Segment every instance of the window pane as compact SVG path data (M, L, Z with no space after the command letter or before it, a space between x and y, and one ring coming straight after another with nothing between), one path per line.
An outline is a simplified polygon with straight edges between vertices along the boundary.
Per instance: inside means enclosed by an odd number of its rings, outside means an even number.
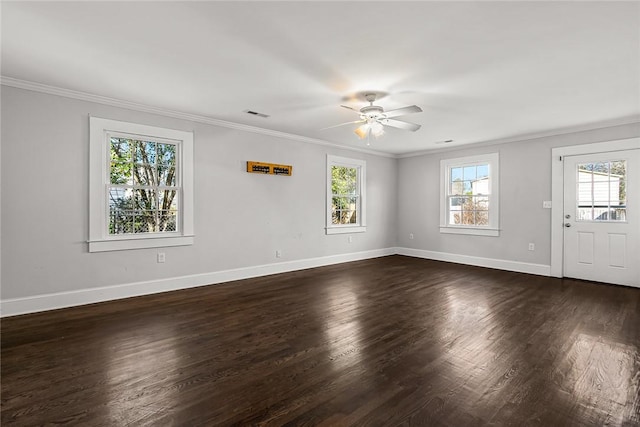
M355 211L349 210L341 210L337 212L339 212L338 219L338 224L347 224L356 223L355 216Z
M611 200L612 204L622 204L626 197L626 181L622 179L618 181L612 186L611 193ZM615 188L616 183L618 188Z
M455 180L457 181L451 182L450 194L455 195L460 195L464 194L464 182L460 180Z
M581 205L585 203L590 203L593 199L592 194L592 190L593 182L588 182L582 183L582 182L578 184L578 200Z
M454 208L455 207L462 206L465 202L466 198L464 197L451 197L450 200L450 209Z
M474 197L474 209L478 210L485 211L489 209L489 198L484 196L478 196Z
M450 212L449 223L450 224L458 225L462 223L462 213L459 209L459 211Z
M357 210L358 204L358 197L352 197L348 199L349 207L349 209L353 210Z
M480 179L489 177L489 165L487 164L483 165L478 165L477 168L477 179Z
M338 195L357 194L357 169L353 168L338 166L332 166L332 193Z
M110 210L109 219L109 226L108 228L109 234L127 234L133 232L133 215L125 215L123 212L115 210Z
M578 208L577 215L577 220L588 221L588 220L592 220L592 208L590 207L580 207L582 208Z
M139 210L153 210L157 209L157 194L155 189L134 189L134 198L135 208Z
M155 215L155 211L138 211L134 218L134 233L150 233L157 232L156 219Z
M454 224L462 224L463 212L464 207L470 204L468 197L452 197L448 200L450 201L449 208L449 223Z
M483 179L478 179L472 182L471 185L472 189L471 191L473 195L480 194L485 195L490 193L489 188L489 179L487 178L481 178Z
M609 188L610 186L608 181L597 181L593 183L593 196L594 200L605 200L605 201L609 199Z
M626 221L626 208L614 208L616 209L612 209L612 215L613 215L612 219L618 221Z
M130 185L133 183L132 178L132 163L122 163L112 162L110 165L110 184L123 184Z
M454 167L456 168L451 168L451 176L450 180L451 182L458 181L462 181L463 177L462 168L460 167Z
M327 155L327 183L330 187L327 201L330 205L330 209L327 213L327 234L340 233L344 233L349 231L349 227L337 227L333 230L329 230L332 226L347 225L364 226L361 219L364 215L362 213L365 207L362 203L361 194L364 190L365 183L363 179L365 172L366 165L364 161L335 156Z
M176 231L177 213L174 209L173 211L160 211L158 223L158 230L161 232L165 232Z
M133 193L132 189L124 188L110 188L108 194L109 199L108 202L110 209L116 209L120 210L133 209L133 198L132 200Z
M135 141L135 159L137 163L150 164L156 164L156 142L139 141Z
M591 163L585 163L578 165L579 172L580 171L593 171L595 166L595 164Z
M593 212L593 220L598 221L605 221L609 219L609 210L608 206L600 207L599 205L598 207L594 207Z
M593 165L593 170L596 172L602 173L603 174L608 175L609 171L609 162L599 162L594 164Z
M339 166L331 166L332 180L332 192L334 196L332 198L332 224L357 224L357 216L356 212L359 208L359 185L357 181L358 177L358 169L349 167Z
M110 138L110 143L111 147L110 152L111 162L131 163L132 159L132 145L130 139L116 138Z
M578 181L581 182L591 182L593 179L593 174L592 172L582 168L580 168L578 172Z
M160 210L168 210L177 211L178 199L177 190L162 190L158 192L159 199L158 204Z
M134 184L138 185L151 186L156 185L156 179L155 172L156 174L155 166L146 164L144 165L136 165L134 168Z
M498 208L490 202L492 191L498 191L498 182L492 182L493 167L497 171L498 154L494 153L489 155L456 159L441 160L440 165L447 167L446 171L449 175L447 200L442 201L446 204L445 217L440 219L444 226L451 225L485 228L493 226L494 220L497 224L497 213L490 216L489 212ZM460 230L455 233L467 233ZM485 233L490 236L495 233ZM442 228L441 232L448 232Z
M464 210L461 217L462 219L462 224L465 225L475 225L474 211L468 211Z
M596 162L579 164L577 168L578 177L577 200L577 221L622 221L626 220L625 200L626 196L626 161L613 161L611 162Z
M476 166L465 166L463 172L463 179L466 181L471 181L475 180L477 176L476 173Z
M612 189L612 198L614 195L618 195L620 201L626 199L626 161L612 161L611 164L611 178L613 186ZM617 184L617 191L614 189Z
M159 181L158 185L163 186L176 186L176 170L175 166L159 165L157 166L158 173L158 179Z
M168 144L158 143L156 147L157 153L157 163L169 166L175 166L176 162L176 146L172 144Z
M342 224L357 223L357 217L356 213L358 209L358 197L333 197L332 200L332 222L335 224Z
M489 223L488 218L489 220L488 211L476 211L476 225L478 225L487 226Z
M332 218L334 224L344 224L357 223L355 211L350 210L346 209L340 209L335 211L334 212Z

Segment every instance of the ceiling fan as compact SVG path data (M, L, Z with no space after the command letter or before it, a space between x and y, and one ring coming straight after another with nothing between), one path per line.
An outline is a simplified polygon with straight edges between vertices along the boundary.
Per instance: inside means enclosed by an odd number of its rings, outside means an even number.
M329 128L332 128L350 124L363 123L355 131L359 138L363 139L371 135L375 137L381 136L384 132L384 126L388 126L404 130L408 130L414 132L421 128L421 125L416 124L399 120L392 118L413 113L423 112L421 108L415 105L405 107L387 111L385 112L382 107L373 104L377 97L377 93L366 93L365 98L370 105L364 107L358 110L349 106L341 105L341 107L357 112L360 116L360 120L344 123Z

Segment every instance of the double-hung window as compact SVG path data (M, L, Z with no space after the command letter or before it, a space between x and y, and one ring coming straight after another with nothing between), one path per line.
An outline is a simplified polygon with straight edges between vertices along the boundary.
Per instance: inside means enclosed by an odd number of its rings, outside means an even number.
M327 202L326 225L326 234L366 232L365 211L366 206L365 201L366 161L328 155L327 160Z
M89 252L187 245L193 244L193 192L192 188L193 134L188 132L91 117L90 123L90 225Z
M441 160L441 195L440 232L445 233L467 234L493 236L499 236L499 199L498 195L499 171L499 153L493 153L477 156Z

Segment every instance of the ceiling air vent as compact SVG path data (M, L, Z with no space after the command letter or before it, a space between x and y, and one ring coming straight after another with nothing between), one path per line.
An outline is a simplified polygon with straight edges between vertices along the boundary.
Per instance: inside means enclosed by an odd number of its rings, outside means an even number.
M244 112L248 114L264 118L266 118L270 117L269 115L250 110L245 110Z

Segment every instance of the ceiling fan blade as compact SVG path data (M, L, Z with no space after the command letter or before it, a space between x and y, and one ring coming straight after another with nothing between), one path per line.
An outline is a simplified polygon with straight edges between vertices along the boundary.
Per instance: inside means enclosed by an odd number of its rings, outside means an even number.
M402 121L394 119L381 119L379 122L386 126L394 127L399 129L406 130L414 132L420 129L421 125L416 124Z
M360 114L360 110L344 105L341 105L341 107L357 112L359 114Z
M422 112L423 110L419 107L415 105L411 105L413 106L410 106L384 112L384 115L388 118L390 118L408 114Z
M325 130L342 126L348 125L350 124L363 123L366 121L364 120L358 120L356 121L348 122L328 127L326 127L319 130Z

